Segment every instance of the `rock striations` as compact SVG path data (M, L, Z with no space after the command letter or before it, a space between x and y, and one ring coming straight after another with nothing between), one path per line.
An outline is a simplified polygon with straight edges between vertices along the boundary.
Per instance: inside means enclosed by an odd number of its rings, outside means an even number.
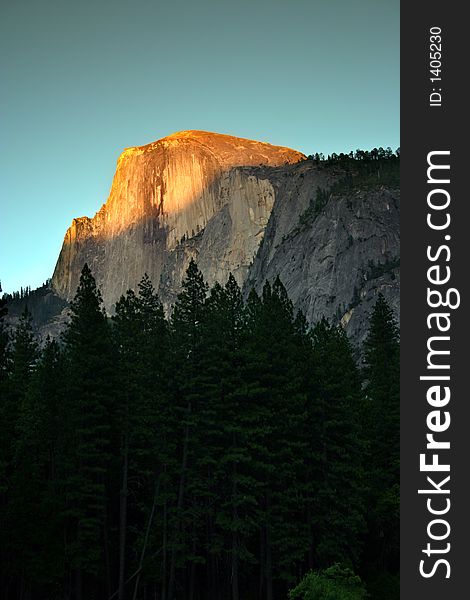
M212 254L205 257L207 276L210 283L226 278L231 270L242 284L261 240L274 203L274 191L269 179L252 176L237 167L258 166L275 167L300 161L306 158L301 153L285 148L224 135L195 131L183 131L145 146L126 149L119 158L109 198L93 219L86 217L75 219L67 232L52 280L53 287L59 296L70 299L76 291L79 275L84 262L88 262L100 286L107 310L111 310L116 300L130 287L135 287L145 271L157 285L162 275L179 281L184 273L186 262L177 270L179 262L174 260L173 253L178 254L185 241L199 236L201 247L217 245Z
M241 286L260 289L265 281L279 274L296 306L303 309L311 322L323 315L342 322L355 339L362 338L363 321L379 289L398 311L399 190L386 188L358 191L329 201L315 217L305 218L319 188L328 188L342 173L322 168L299 152L286 148L225 135L196 131L183 131L145 146L126 149L119 158L109 198L93 218L83 217L75 219L66 234L52 279L52 287L56 294L67 301L74 297L83 263L88 262L101 290L106 308L111 314L118 298L129 288L135 288L145 272L149 275L167 308L174 301L190 259L195 258L209 284L225 281L231 271Z

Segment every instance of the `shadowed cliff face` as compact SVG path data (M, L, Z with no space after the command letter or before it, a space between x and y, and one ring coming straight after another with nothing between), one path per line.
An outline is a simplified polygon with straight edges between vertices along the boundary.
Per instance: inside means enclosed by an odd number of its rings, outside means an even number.
M197 131L187 131L172 135L149 145L125 150L119 158L109 198L92 220L86 217L75 219L67 232L52 280L53 289L61 298L70 299L75 293L83 263L88 262L101 289L106 308L111 311L115 302L129 287L134 288L146 271L158 288L162 273L179 281L185 272L172 269L171 254L177 250L181 243L198 235L222 212L225 216L222 230L213 232L215 237L224 236L217 243L215 262L207 273L208 282L226 278L232 270L241 284L260 243L274 203L274 192L270 181L246 174L237 167L261 165L272 167L299 162L305 158L301 153L285 148L224 135Z
M231 271L246 294L252 286L260 291L266 279L271 280L279 275L296 307L302 310L310 322L325 317L344 326L355 343L362 341L366 333L368 316L379 292L383 293L399 317L399 189L380 185L331 195L318 211L311 212L320 190L328 190L345 176L340 166L325 164L319 166L294 150L217 134L189 131L173 135L146 146L126 150L120 157L108 201L92 219L85 217L75 219L67 232L52 280L53 290L66 301L74 297L82 267L86 261L97 279L107 311L113 313L115 303L128 288L135 288L145 272L150 276L167 310L175 300L190 259L195 258L208 284L225 283Z
M260 293L264 282L279 276L296 308L301 310L311 323L324 316L335 323L341 323L355 344L364 341L368 330L369 317L379 293L383 294L399 321L400 273L400 190L395 187L379 186L371 188L359 188L334 194L316 215L308 210L316 197L318 188L328 189L342 176L335 167L320 168L308 161L286 169L286 175L275 187L276 200L262 242L247 277L245 289L253 287Z

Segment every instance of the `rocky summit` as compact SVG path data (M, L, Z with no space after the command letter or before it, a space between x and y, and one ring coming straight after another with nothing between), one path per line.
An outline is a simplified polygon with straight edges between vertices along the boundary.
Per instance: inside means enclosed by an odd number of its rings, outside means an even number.
M128 288L135 288L145 272L149 274L167 310L175 300L190 259L194 258L209 284L225 282L231 272L246 292L254 286L259 292L265 282L279 275L296 307L302 309L310 323L323 316L342 324L354 340L364 339L365 320L380 290L398 314L399 292L399 187L379 182L375 185L338 186L346 174L340 163L313 160L292 149L221 134L198 131L183 131L144 146L125 149L119 158L109 198L93 218L83 217L74 219L66 234L51 282L52 291L66 302L74 296L82 267L87 261L96 279L107 311L112 314L117 300Z
M163 277L169 295L173 286L168 284L168 278L177 286L183 276L189 257L200 254L208 281L225 280L232 270L240 284L246 279L248 268L257 251L274 204L275 192L269 179L248 173L243 168L264 166L271 169L301 161L306 156L293 150L225 135L195 131L184 131L145 146L126 149L118 159L116 172L108 200L93 218L83 217L75 219L67 232L52 280L53 288L59 296L69 299L75 294L82 265L87 261L101 290L106 308L111 311L116 300L130 287L135 287L145 271L157 287ZM197 237L198 243L185 243Z

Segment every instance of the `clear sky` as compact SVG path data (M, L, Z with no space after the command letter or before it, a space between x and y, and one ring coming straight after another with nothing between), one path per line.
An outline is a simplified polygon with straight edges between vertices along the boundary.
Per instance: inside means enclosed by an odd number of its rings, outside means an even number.
M107 199L118 156L124 147L146 144L178 130L201 129L285 145L309 154L316 152L331 153L378 146L399 147L399 0L0 0L0 279L4 291L11 292L27 285L36 287L52 275L65 232L74 216L93 215Z

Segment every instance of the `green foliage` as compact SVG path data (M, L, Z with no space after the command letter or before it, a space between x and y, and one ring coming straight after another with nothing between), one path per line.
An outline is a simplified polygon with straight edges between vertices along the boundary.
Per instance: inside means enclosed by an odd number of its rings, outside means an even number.
M369 416L369 431L374 431L374 442L373 455L377 470L390 482L398 482L399 462L399 340L398 329L391 308L380 293L371 316L369 333L364 345L364 371L366 398Z
M43 285L33 291L28 287L21 290L12 294L3 294L3 301L7 304L10 315L14 317L20 316L26 308L31 312L34 325L38 326L45 323L58 314L67 306L67 302L52 291L50 279L43 284Z
M253 292L248 300L247 315L249 332L244 344L246 363L243 379L246 383L247 415L251 420L247 438L255 468L254 476L257 482L258 522L262 523L262 572L267 593L272 586L274 574L286 583L292 581L293 567L304 557L308 547L308 526L302 518L303 471L306 442L302 427L305 410L306 395L302 385L304 381L304 364L302 360L305 346L294 316L292 304L278 277L272 285L266 282L260 299Z
M2 455L4 466L4 479L1 486L8 487L8 464L12 469L15 451L17 424L25 408L28 390L34 374L38 358L38 348L33 332L31 315L26 308L21 317L11 340L11 346L4 348L4 375L2 401L2 442L3 450ZM9 340L6 336L5 341Z
M346 153L333 153L326 157L321 153L316 153L307 157L318 165L330 164L339 165L389 161L390 162L397 162L400 158L400 147L394 153L391 148L387 147L386 149L381 147L366 151L358 149L354 152Z
M128 561L134 571L143 567L145 563L139 564L136 557L148 554L145 539L146 524L154 502L163 496L156 497L155 488L161 483L163 488L166 484L161 475L171 461L170 454L175 448L169 436L167 385L165 380L166 364L162 357L169 352L168 328L161 303L146 273L139 284L138 296L131 289L118 301L113 319L112 337L117 349L118 371L116 375L117 391L114 411L115 419L114 425L118 439L119 455L115 461L116 475L120 485L118 552L119 556L119 595L124 595L124 584ZM133 528L129 528L129 514L132 518Z
M366 544L368 549L367 562L371 565L381 566L386 565L392 574L397 572L399 559L399 390L399 354L399 334L392 310L380 293L371 316L369 333L364 345L364 363L365 395L363 407L363 420L366 426L368 450L367 454L368 504L370 508L368 515L368 537Z
M9 336L4 320L8 312L6 305L6 300L0 297L0 387L5 380L8 367L8 360L9 354L8 352ZM1 386L0 389L1 392Z
M312 347L313 351L310 364L311 384L310 400L307 413L311 430L310 454L308 479L311 483L311 498L309 507L312 535L315 542L312 548L318 565L322 566L338 560L358 565L361 549L361 533L365 530L364 481L363 461L364 445L360 419L361 401L361 382L359 372L353 358L351 346L343 330L329 324L323 319L311 331Z
M21 316L13 337L12 344L12 373L11 377L13 393L19 403L21 402L26 393L27 387L35 368L38 355L38 347L35 338L32 325L32 316L26 307Z
M113 350L110 333L99 290L88 266L84 265L75 297L71 303L71 320L64 337L66 384L66 395L64 399L68 413L67 426L66 454L68 463L63 465L66 493L66 514L68 518L70 533L67 552L78 577L99 575L102 571L104 548L102 542L106 515L107 475L110 466L111 438L111 404L113 384Z
M389 149L378 148L369 152L357 150L354 154L334 154L325 159L321 159L319 155L314 155L313 160L322 168L336 167L339 171L339 175L328 189L318 187L308 207L299 219L299 226L301 230L310 226L321 213L331 199L350 195L359 191L371 191L382 187L399 188L400 184L400 159L399 150L395 154Z
M9 496L13 509L10 514L16 534L15 539L17 546L14 551L17 556L21 556L21 568L27 572L27 582L39 581L44 587L60 580L64 573L64 546L61 534L64 523L61 512L61 505L63 498L60 493L58 480L51 481L60 460L60 434L62 422L60 416L60 389L63 365L59 347L56 341L47 340L37 364L17 419L15 448L11 489Z
M393 574L387 571L379 567L368 573L367 591L368 589L370 600L397 600L400 596L400 582L398 573Z
M392 258L388 258L383 262L377 262L375 263L371 260L369 261L368 268L366 275L367 280L375 279L380 277L386 273L388 273L392 271L400 266L400 257L394 257Z
M145 274L136 291L129 290L116 305L114 317L107 319L91 270L85 265L63 339L37 347L30 316L26 311L12 337L5 334L1 357L1 421L0 577L9 584L12 597L89 599L106 597L169 600L189 598L284 598L303 574L314 568L290 594L289 598L364 599L364 587L349 569L330 564L344 563L367 574L373 597L391 599L396 591L398 496L397 414L398 333L389 308L381 297L374 311L365 350L364 387L346 333L323 320L310 328L302 314L297 314L280 279L265 283L261 295L252 290L246 301L234 277L209 289L195 262L191 260L171 317L167 317L149 278Z
M316 190L316 192L314 200L310 202L310 204L306 211L300 216L299 223L299 227L302 229L308 226L310 226L317 217L322 211L330 199L332 194L331 190L326 190L322 188L318 187Z
M359 577L355 575L351 569L336 564L322 571L312 571L305 576L298 586L289 592L289 600L364 600L368 597L364 585Z
M7 399L7 386L9 373L10 357L9 347L10 337L3 318L7 315L6 301L0 298L0 493L6 488L6 481L7 457L10 451L9 427L12 423L8 423L9 415L9 403Z
M361 190L373 190L384 186L392 188L399 188L400 182L400 164L399 160L382 159L377 160L363 161L356 163L348 169L343 177L330 188L331 194L338 195L345 195L354 191Z

